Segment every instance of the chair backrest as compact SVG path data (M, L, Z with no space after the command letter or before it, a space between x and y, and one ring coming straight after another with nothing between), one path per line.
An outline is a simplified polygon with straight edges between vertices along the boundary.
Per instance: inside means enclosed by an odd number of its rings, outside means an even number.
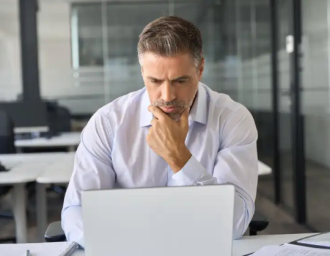
M57 125L57 130L60 132L69 132L72 130L71 127L71 114L69 110L67 108L59 106L57 109L57 116L58 120Z
M0 111L0 154L5 154L16 153L15 143L14 126L13 122L12 121L9 117L4 111Z
M66 132L70 132L71 130L71 114L69 110L67 108L59 106L56 102L47 102L47 108L48 124L50 128L51 132L56 133Z
M4 196L11 190L12 186L0 186L0 199ZM1 208L1 203L0 205L0 210Z

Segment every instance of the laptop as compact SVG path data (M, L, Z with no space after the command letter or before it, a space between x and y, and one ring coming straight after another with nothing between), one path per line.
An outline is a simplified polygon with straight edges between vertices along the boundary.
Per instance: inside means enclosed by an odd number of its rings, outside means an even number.
M82 202L84 229L85 256L186 256L199 256L203 255L212 256L232 256L233 221L234 207L234 187L230 185L215 185L212 186L172 187L121 189L88 191L82 192Z

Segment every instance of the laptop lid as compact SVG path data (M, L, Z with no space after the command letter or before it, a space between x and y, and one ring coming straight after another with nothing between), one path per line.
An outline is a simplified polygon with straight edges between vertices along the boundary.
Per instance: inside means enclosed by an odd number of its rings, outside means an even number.
M173 187L151 188L123 189L88 191L82 192L82 201L84 228L85 252L86 256L169 256L181 256L185 255L194 256L206 255L211 256L230 256L232 249L233 216L234 208L234 187L230 185L218 185L214 186Z

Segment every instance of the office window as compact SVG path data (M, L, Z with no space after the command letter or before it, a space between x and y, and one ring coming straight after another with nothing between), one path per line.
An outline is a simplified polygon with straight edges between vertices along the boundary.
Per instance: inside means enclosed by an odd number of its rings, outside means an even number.
M259 97L250 93L248 98L246 91L256 91L260 85L268 88L269 83L265 83L267 76L257 81L261 75L259 68L267 69L269 62L269 26L268 4L261 0L208 0L163 0L161 1L130 1L114 2L106 1L98 3L71 3L71 24L72 66L76 76L74 82L80 91L86 88L93 88L91 93L99 92L105 97L104 101L108 102L129 92L140 89L143 85L137 55L137 48L138 37L145 25L155 19L165 15L176 15L184 18L194 23L202 33L204 45L204 54L207 66L203 76L203 82L216 91L227 93L235 99L250 107L254 108ZM257 62L255 56L260 56Z
M111 65L115 63L120 65L137 64L137 48L138 37L145 25L156 18L169 14L169 6L167 1L165 2L158 2L146 3L148 2L136 3L113 3L73 4L71 14L72 51L73 65L74 68L88 67L99 67Z
M80 6L75 6L72 11L72 34L73 32L72 41L72 49L75 54L73 64L81 66L104 66L104 52L103 41L102 12L102 8L101 4L84 4Z

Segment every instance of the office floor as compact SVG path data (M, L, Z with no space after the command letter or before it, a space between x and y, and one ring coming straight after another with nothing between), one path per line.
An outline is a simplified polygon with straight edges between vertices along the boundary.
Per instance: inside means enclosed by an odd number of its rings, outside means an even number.
M306 202L308 226L317 231L330 231L330 209L329 198L330 176L330 169L311 161L306 160ZM280 156L282 160L281 169L281 189L283 201L284 203L280 206L288 212L293 213L294 200L293 199L293 179L291 155L286 153ZM267 177L263 177L259 178L258 191L260 198L272 199L274 196L273 183L273 179L272 175ZM271 166L272 162L272 158L263 158L260 160ZM261 212L265 211L265 207L262 204L258 206Z
M328 194L330 183L330 170L309 161L306 168L307 182L307 191L309 224L315 229L319 231L330 231L330 207ZM273 196L273 185L272 176L267 177L262 177L259 179L258 192L256 203L256 210L267 218L270 223L268 228L260 234L274 234L297 233L310 232L311 230L301 225L296 224L293 218L288 212L290 212L290 207L279 207L274 204L271 199ZM50 222L59 220L63 198L57 193L53 191L48 191L48 219ZM292 172L290 168L290 159L286 158L283 170L284 176L282 180L283 186L282 191L287 205L292 206ZM28 241L33 242L37 241L36 221L35 216L36 216L35 199L32 197L29 202L28 213ZM15 228L13 220L0 218L0 238L14 236L15 232ZM0 202L0 206L1 210L10 208L10 197L5 197ZM271 159L261 159L267 163L271 164Z
M48 204L47 203L48 211L48 221L51 222L55 221L60 220L61 209L63 202L63 196L61 196L57 193L53 191L49 191L47 194L48 196L47 200ZM27 220L28 218L28 242L38 242L37 238L36 217L36 202L34 197L30 197L28 207ZM15 236L15 227L13 219L4 219L0 218L0 239L2 238L11 237ZM0 201L1 210L6 209L10 209L10 198L11 197L7 196Z

